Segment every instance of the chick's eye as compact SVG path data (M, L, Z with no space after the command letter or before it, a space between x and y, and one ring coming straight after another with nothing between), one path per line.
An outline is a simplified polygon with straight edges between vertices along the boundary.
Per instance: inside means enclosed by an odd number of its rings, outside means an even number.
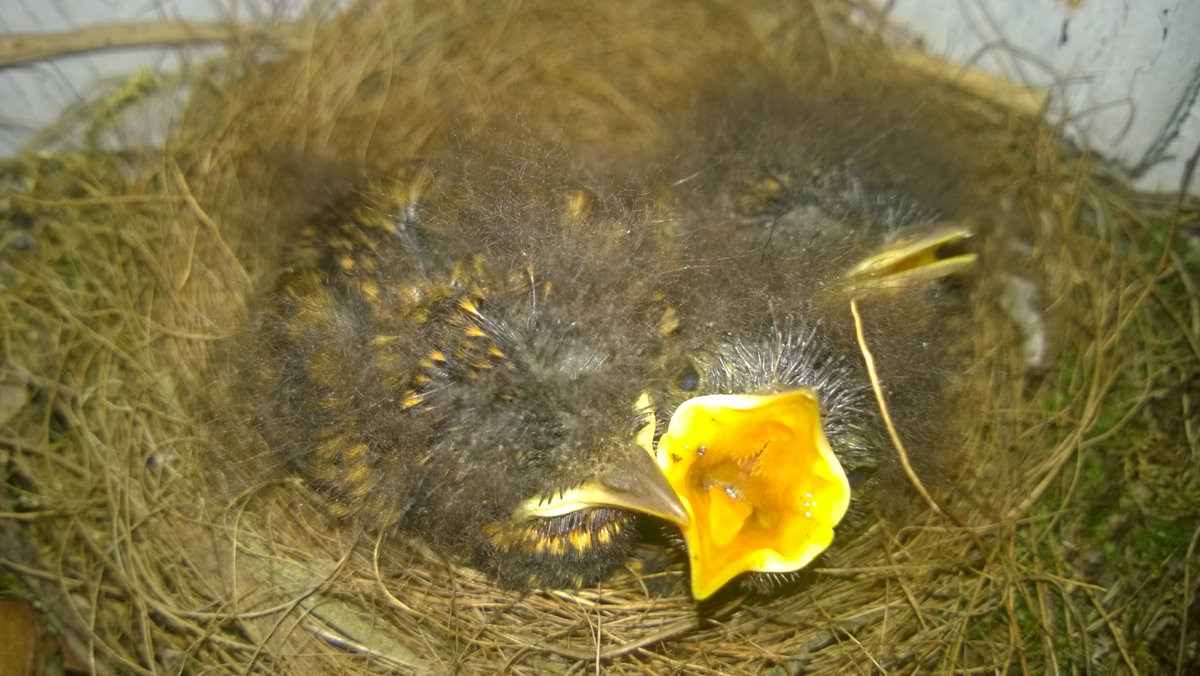
M852 489L858 489L868 481L874 473L875 468L868 466L861 466L853 469L847 474L847 481Z
M690 364L680 372L677 378L677 384L680 389L686 392L693 392L698 388L700 378L696 370Z

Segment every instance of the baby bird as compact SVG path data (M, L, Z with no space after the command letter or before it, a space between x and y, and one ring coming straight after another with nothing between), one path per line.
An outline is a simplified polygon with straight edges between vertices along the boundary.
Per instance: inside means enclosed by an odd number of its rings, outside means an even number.
M577 587L603 580L631 552L638 513L686 524L688 516L646 448L648 417L637 401L667 338L654 321L665 311L655 270L669 256L647 211L629 200L593 201L568 178L571 173L544 160L502 159L492 164L412 167L374 179L314 218L301 232L286 267L258 299L249 338L258 368L250 380L262 405L254 420L269 444L330 498L330 510L379 530L407 533L484 571L509 588ZM502 175L524 176L525 184L496 181Z
M682 347L675 386L653 402L659 420L656 457L692 518L682 529L690 559L692 596L703 600L742 573L790 573L805 567L838 537L853 534L878 500L900 489L898 465L858 345L849 303L861 306L896 420L902 436L917 448L925 469L956 439L948 430L938 438L937 423L944 423L956 336L961 337L961 297L940 280L970 270L976 257L966 247L968 229L936 220L934 213L901 196L878 192L847 172L778 169L754 175L752 158L739 168L736 156L728 157L721 179L691 210L687 258L693 268L689 296L679 298ZM737 302L713 303L730 289L740 289ZM751 575L750 583L772 583L773 579Z

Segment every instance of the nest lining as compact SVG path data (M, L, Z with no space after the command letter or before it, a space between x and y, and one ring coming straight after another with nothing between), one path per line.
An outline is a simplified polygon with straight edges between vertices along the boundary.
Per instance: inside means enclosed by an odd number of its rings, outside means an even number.
M1197 307L1172 300L1194 295L1194 249L1157 233L1196 226L1193 206L1140 201L1034 121L937 80L911 74L848 18L859 9L832 1L801 11L772 7L759 13L722 5L664 10L638 3L566 11L551 3L479 10L410 3L368 4L313 25L309 44L262 65L241 51L191 84L192 103L165 153L62 152L7 168L6 208L29 225L10 229L2 263L5 387L23 399L3 420L5 560L86 662L115 671L417 672L590 670L719 672L974 669L1154 668L1165 655L1196 661L1192 547L1181 553L1156 526L1177 527L1200 490L1194 467L1199 454L1189 387L1197 377ZM1024 374L1012 323L998 313L982 313L973 339L972 400L985 402L951 482L934 487L950 515L919 509L900 521L882 520L809 571L804 585L771 598L728 594L707 605L657 591L678 587L680 569L650 575L628 570L597 590L511 593L413 543L388 541L332 522L320 512L320 499L284 473L261 473L268 452L230 421L220 347L244 318L253 281L269 271L284 226L310 211L334 162L375 168L436 151L447 110L463 134L482 127L496 106L523 112L521 123L560 136L585 155L604 149L644 154L718 55L777 68L811 58L815 77L864 78L877 69L980 155L977 192L997 206L988 216L1029 247L1020 272L1040 282L1060 357L1041 377ZM1088 543L1135 528L1166 554L1158 564ZM1138 595L1163 601L1185 581L1165 614L1181 619L1139 634L1147 621L1123 609ZM1011 265L1013 252L997 248L984 259ZM1135 510L1121 523L1104 499ZM12 247L13 233L32 235L35 247ZM1127 576L1153 569L1147 590ZM590 40L568 26L601 26ZM404 123L384 122L391 110L407 111Z

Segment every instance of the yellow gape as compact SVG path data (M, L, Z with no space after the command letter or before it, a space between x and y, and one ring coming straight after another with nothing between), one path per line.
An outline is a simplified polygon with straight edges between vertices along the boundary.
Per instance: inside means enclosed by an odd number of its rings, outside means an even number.
M690 524L683 528L691 565L692 594L697 599L707 598L736 576L745 572L791 572L804 567L831 544L834 528L846 513L850 498L849 482L821 427L818 396L808 388L767 395L714 395L692 398L678 407L656 449L656 459L690 516Z

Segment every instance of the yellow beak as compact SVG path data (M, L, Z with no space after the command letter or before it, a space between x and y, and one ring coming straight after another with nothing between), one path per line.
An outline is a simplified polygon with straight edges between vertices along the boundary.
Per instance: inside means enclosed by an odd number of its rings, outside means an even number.
M696 397L683 403L675 412L656 449L656 459L690 517L683 530L691 565L691 585L694 598L706 599L741 572L790 572L803 568L831 544L834 528L846 513L851 495L848 481L822 430L817 395L809 389L799 389L771 395L716 395Z
M957 224L937 223L921 227L907 228L900 239L889 243L879 252L861 261L845 275L845 290L848 296L854 297L870 293L891 292L920 287L934 280L962 273L972 268L977 260L977 254L964 250L972 231Z

